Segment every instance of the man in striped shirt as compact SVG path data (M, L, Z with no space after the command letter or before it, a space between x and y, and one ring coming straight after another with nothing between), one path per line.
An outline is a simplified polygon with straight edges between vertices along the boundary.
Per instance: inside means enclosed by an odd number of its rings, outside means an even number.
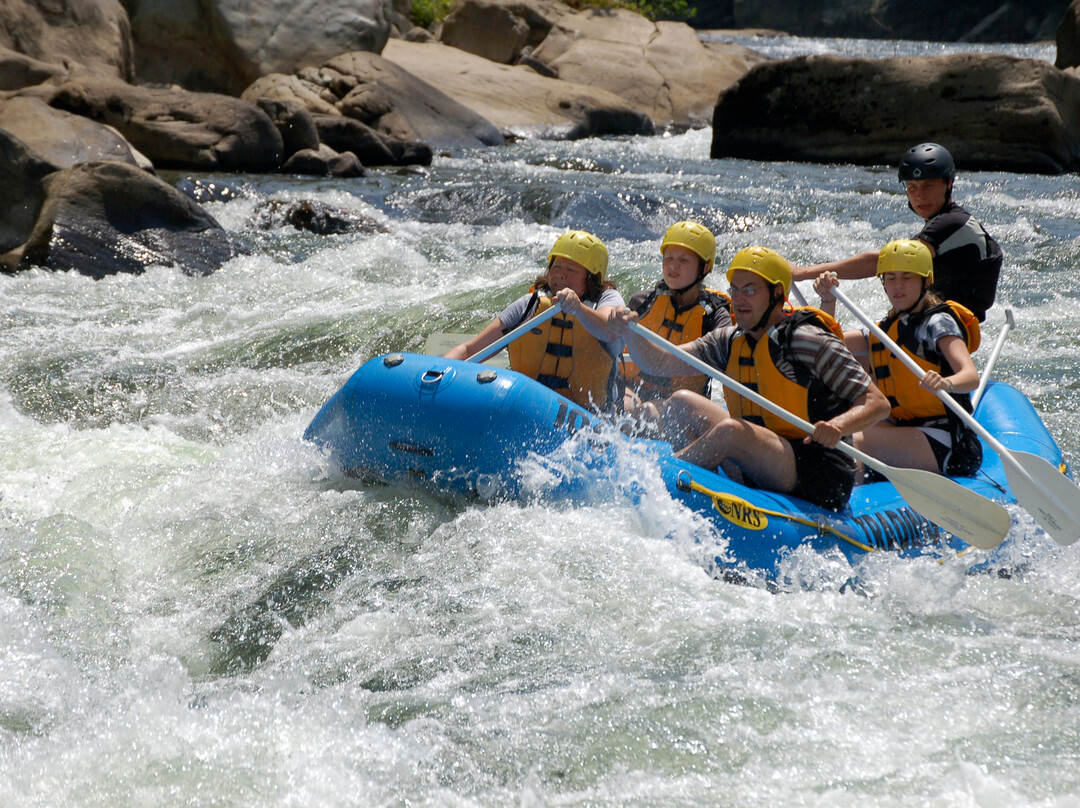
M706 468L720 469L737 482L793 495L823 507L840 509L848 502L857 470L853 459L836 448L839 441L887 417L891 406L856 359L820 316L808 310L793 310L786 305L792 277L788 262L769 248L749 247L737 253L728 270L733 317L737 324L720 327L679 348L707 363L814 426L810 436L725 387L725 406L689 390L679 390L660 406L664 430L679 458ZM686 374L686 364L674 352L663 351L627 328L637 316L624 306L613 313L612 320L622 325L631 356L645 372L663 376Z

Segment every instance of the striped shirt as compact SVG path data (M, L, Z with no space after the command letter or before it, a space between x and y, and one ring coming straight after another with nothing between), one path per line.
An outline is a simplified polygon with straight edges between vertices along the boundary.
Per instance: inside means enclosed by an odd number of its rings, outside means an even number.
M870 376L841 340L813 325L804 324L796 327L791 340L792 351L796 360L810 369L813 375L842 400L853 402L862 396L873 383ZM735 326L722 326L683 347L692 355L722 371L726 370L733 338L739 329ZM782 356L777 360L777 368L787 379L796 380L794 369L786 357Z

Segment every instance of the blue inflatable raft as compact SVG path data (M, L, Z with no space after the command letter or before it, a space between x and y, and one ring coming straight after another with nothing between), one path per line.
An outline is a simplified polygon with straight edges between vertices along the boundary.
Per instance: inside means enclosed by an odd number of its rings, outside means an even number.
M580 504L609 494L629 453L643 456L657 468L670 495L710 520L727 543L717 563L775 575L780 561L793 547L808 546L824 551L836 548L853 560L865 553L883 550L912 555L947 546L959 549L964 544L913 510L887 480L856 486L848 506L838 512L825 510L797 498L745 486L723 475L675 459L669 443L627 436L548 388L514 371L419 354L391 353L366 362L318 412L303 436L327 449L346 475L389 484L406 484L454 496L490 500L529 500L543 497ZM990 382L974 416L1008 450L1031 452L1065 471L1062 452L1027 398L1008 383ZM961 485L1001 504L1015 503L997 454L985 447L983 469L973 478L953 478ZM550 470L543 485L536 486L537 463ZM633 481L627 481L629 500L637 503Z

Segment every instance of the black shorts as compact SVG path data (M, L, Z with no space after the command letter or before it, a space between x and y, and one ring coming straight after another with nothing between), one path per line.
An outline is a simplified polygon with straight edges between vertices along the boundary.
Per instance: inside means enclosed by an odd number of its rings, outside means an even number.
M856 463L853 458L836 448L830 449L816 442L804 443L802 438L789 440L795 455L797 482L792 494L817 505L833 510L839 510L848 503L855 482Z
M983 450L977 434L958 417L950 413L946 423L927 423L920 425L941 428L947 430L951 437L951 446L947 446L929 434L924 433L938 463L939 471L948 476L974 476L982 464Z

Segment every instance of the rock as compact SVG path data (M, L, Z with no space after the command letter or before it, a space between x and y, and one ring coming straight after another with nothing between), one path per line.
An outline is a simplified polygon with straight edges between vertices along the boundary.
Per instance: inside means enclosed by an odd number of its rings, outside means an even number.
M292 73L306 65L318 64L340 53L357 50L380 51L389 37L394 5L393 0L308 0L302 4L271 0L128 0L137 59L136 72L141 83L176 83L188 89L237 95L258 78L271 73Z
M89 74L78 74L57 87L48 100L52 106L113 126L133 145L160 167L189 168L258 172L278 169L282 156L282 137L268 116L254 105L240 99L217 94L188 92L184 90L137 87L123 82Z
M384 50L384 57L439 89L459 103L475 111L510 137L536 137L569 138L606 135L651 134L655 131L648 116L612 93L578 84L542 76L525 67L502 65L439 43L415 43L391 39Z
M323 143L318 149L303 149L292 155L281 168L282 173L304 174L314 176L331 176L341 178L353 178L366 176L363 166L357 155L350 151L340 153Z
M309 200L291 201L269 200L256 207L253 219L254 226L266 230L276 230L288 226L322 235L350 233L368 233L385 232L385 228L373 219L356 212Z
M78 163L100 160L117 160L146 168L145 159L114 129L90 119L51 107L38 98L16 96L0 103L0 126L28 145L42 158L51 164L54 170L70 167Z
M551 0L461 0L454 4L442 23L439 38L443 43L495 62L506 64L516 64L525 49L535 49L547 36L556 20L570 10L565 4Z
M1056 35L1057 52L1055 62L1055 66L1061 69L1080 66L1080 0L1072 0L1065 12L1057 28Z
M945 144L961 168L1055 174L1080 169L1080 78L1041 61L999 55L971 53L937 57L901 57L876 60L812 56L761 63L720 96L714 112L711 157L891 165L914 143L929 141Z
M76 271L98 279L116 273L141 273L152 265L177 265L188 275L203 275L211 273L239 252L215 220L190 198L165 182L129 164L114 160L80 164L48 175L42 182L46 196L30 237L22 251L19 269L37 266L55 270Z
M338 152L350 152L356 155L362 164L370 166L391 165L395 163L394 155L382 136L372 128L357 120L340 115L320 115L313 115L321 143Z
M402 36L403 39L413 42L423 42L434 41L434 35L426 29L419 26L413 26L406 31Z
M23 244L29 236L44 197L41 185L43 178L55 171L56 166L10 132L0 127L0 186L3 190L5 204L0 205L0 254L8 253ZM15 267L4 261L4 268L10 270ZM14 256L13 261L17 261L19 256Z
M431 163L431 146L442 148L468 148L503 144L503 137L492 124L427 83L378 55L360 52L339 55L322 66L305 68L291 76L274 74L262 77L245 90L242 97L253 102L265 97L300 104L313 114L320 132L320 140L338 151L354 151L364 165ZM381 143L371 138L372 129Z
M297 105L315 114L341 115L335 104L339 99L325 87L331 81L316 69L303 70L304 76L298 75L269 74L258 79L242 92L241 99L256 104L261 99L271 99Z
M287 158L300 150L319 150L319 133L311 113L297 102L280 100L263 97L254 102L272 121L282 137L283 148L282 157Z
M562 79L613 93L630 106L647 114L657 128L671 127L681 129L708 124L717 94L745 74L748 68L764 58L748 49L731 46L726 52L705 47L694 30L684 23L668 22L654 23L637 13L617 8L564 13L555 20L546 37L529 55L529 59L544 63Z
M356 155L363 165L373 166L418 164L429 165L432 159L432 151L426 144L399 140L383 134L358 120L340 115L314 115L321 142L339 152L350 152Z
M69 72L68 68L58 64L42 61L0 46L0 91L12 91L41 84L48 81L58 80L66 76Z
M472 148L502 144L504 140L498 129L480 114L456 101L435 87L392 62L375 54L356 51L339 55L325 63L322 69L332 76L331 87L340 99L336 106L340 112L400 141L419 141L438 149L449 148Z
M62 65L75 62L94 70L120 79L131 80L134 75L131 31L127 13L118 0L34 0L0 0L0 46L25 55L40 62Z

